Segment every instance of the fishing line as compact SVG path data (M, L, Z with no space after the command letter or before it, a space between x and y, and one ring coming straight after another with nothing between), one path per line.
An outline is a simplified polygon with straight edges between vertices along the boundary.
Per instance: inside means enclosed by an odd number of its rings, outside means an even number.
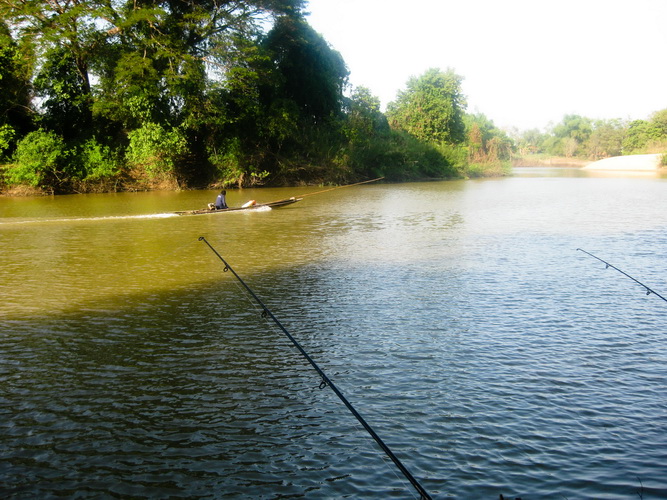
M606 265L606 269L610 267L614 269L632 280L637 283L641 286L646 290L646 295L654 294L663 300L667 302L667 299L647 286L641 282L620 269L611 264L604 260L580 248L577 248L577 251L581 251L586 254L602 262Z
M327 192L343 188L352 187L360 185L378 181L384 179L384 176L379 178L373 179L352 184L347 185L337 186L323 190L315 192L307 193L299 196L302 197L310 196Z
M198 241L203 241L213 252L224 265L224 272L230 271L260 307L262 311L261 318L270 318L273 322L286 336L315 370L321 378L320 389L323 389L328 386L348 409L375 441L417 491L423 500L431 500L431 497L416 479L399 459L345 397L335 385L292 335L287 330L252 290L216 250L206 239L204 236L200 236Z

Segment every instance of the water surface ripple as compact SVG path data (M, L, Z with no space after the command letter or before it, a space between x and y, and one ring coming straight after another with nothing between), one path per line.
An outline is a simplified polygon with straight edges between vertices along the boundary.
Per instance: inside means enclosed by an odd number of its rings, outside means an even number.
M0 493L3 498L415 498L414 491L329 389L319 390L319 379L279 330L263 320L233 278L197 238L204 234L313 357L434 498L550 498L667 499L667 304L575 248L586 248L662 293L667 291L667 226L663 206L667 184L662 178L587 177L558 170L540 170L504 179L400 185L373 185L330 192L277 211L197 217L151 218L143 215L198 207L214 193L146 193L14 201L0 198L0 294ZM298 195L301 189L230 192L230 202Z

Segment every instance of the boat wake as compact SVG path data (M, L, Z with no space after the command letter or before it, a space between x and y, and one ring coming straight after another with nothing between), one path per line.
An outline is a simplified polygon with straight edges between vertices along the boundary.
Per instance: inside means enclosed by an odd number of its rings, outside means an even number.
M264 205L265 206L259 206L253 209L252 211L257 212L265 212L272 211L272 207Z
M39 223L73 222L80 221L91 221L114 220L145 219L160 219L165 218L178 217L178 215L174 213L162 213L158 214L136 215L115 216L93 217L59 218L61 219L38 219L20 220L0 221L0 225L30 224Z

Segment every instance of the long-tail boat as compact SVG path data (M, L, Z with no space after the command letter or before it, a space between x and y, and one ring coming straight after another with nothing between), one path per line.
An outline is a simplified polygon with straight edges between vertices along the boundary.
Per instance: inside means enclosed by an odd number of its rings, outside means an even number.
M224 209L208 209L210 208L196 210L180 211L174 212L179 215L192 215L215 214L246 210L253 210L265 207L276 208L287 206L302 200L302 198L291 197L291 198L264 203L257 203L253 201L247 203L240 207L232 207Z
M342 188L355 186L378 181L384 179L384 177L374 179L360 182L353 184L332 187L321 191L303 194L298 198L294 197L265 203L256 203L254 199L239 207L235 207L223 209L208 208L197 210L183 211L173 212L179 215L196 215L224 213L235 211L260 209L264 207L275 208L281 207L295 203L302 200L304 197L312 195L319 194Z

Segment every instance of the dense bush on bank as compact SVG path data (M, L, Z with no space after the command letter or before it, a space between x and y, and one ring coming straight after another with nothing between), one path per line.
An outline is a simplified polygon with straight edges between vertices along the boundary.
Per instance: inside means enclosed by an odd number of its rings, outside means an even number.
M67 144L62 137L53 132L40 129L28 134L18 142L9 164L5 165L0 173L0 191L14 194L96 192L132 190L175 189L192 187L321 184L343 184L371 178L383 177L391 182L460 178L507 174L508 161L483 153L472 155L469 145L438 144L420 140L406 132L385 127L371 135L354 134L344 142L328 133L310 137L312 147L275 158L280 168L271 173L244 166L245 158L231 149L211 158L206 168L208 181L200 185L190 183L184 170L188 165L187 142L177 131L149 124L129 134L129 145L124 149L113 149L92 137L80 144Z

